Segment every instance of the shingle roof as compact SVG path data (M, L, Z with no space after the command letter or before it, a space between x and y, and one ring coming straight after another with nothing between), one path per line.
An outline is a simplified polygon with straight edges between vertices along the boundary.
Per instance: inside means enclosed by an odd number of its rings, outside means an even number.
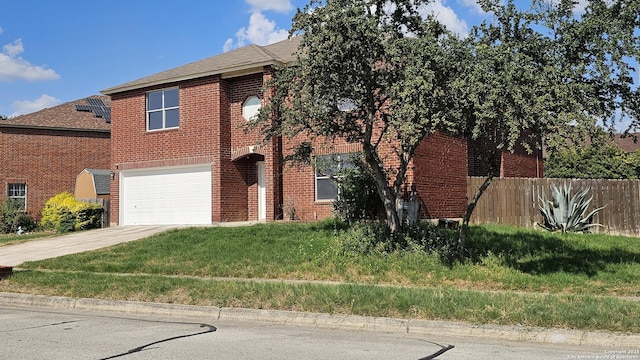
M99 118L95 116L93 112L83 111L78 111L75 105L89 105L87 98L83 98L32 113L13 117L6 120L0 120L0 127L25 128L39 128L56 129L110 132L110 124L106 122L104 118ZM101 95L95 95L88 97L100 99L106 106L110 106L110 97Z
M106 195L110 194L110 170L94 169L84 169L93 176L96 193L98 195Z
M620 134L616 134L614 138L615 144L621 149L627 153L631 153L640 150L640 133L633 133L626 136Z
M103 90L101 93L108 95L155 85L198 78L213 75L240 72L269 65L281 65L288 64L296 60L295 54L301 37L294 37L289 39L265 46L259 46L254 44L188 64L129 82Z

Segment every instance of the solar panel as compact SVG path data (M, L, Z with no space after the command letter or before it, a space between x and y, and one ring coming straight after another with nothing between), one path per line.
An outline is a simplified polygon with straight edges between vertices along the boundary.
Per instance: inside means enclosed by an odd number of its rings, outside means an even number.
M111 116L110 107L106 106L102 100L97 98L87 98L89 105L84 105L80 104L75 106L77 111L93 112L96 117L103 118L107 123L111 123Z
M87 105L75 105L77 111L92 111L91 107Z
M87 98L88 101L90 105L100 107L104 107L106 106L101 99L95 98Z

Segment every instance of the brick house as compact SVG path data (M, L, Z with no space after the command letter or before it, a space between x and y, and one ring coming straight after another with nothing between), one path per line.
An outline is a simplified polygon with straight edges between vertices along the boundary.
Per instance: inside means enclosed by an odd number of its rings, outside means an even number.
M110 168L110 128L109 109L110 99L105 96L91 96L91 97L66 103L29 114L19 116L0 121L0 178L4 191L3 199L12 198L24 202L26 212L38 220L46 200L63 191L73 192L77 175L86 167L106 169Z
M331 181L308 166L294 168L281 160L299 139L278 138L259 146L260 134L255 131L246 132L243 126L255 113L265 99L259 98L263 84L272 77L277 67L293 62L299 40L294 38L266 46L252 45L103 90L103 94L111 96L112 117L111 170L114 174L111 184L111 222L120 225L151 224L207 224L215 222L282 219L295 209L296 219L313 220L331 216L332 200L337 195ZM465 210L468 167L466 141L437 132L423 141L418 148L407 175L407 189L415 189L422 204L423 218L461 217ZM339 141L329 144L315 143L316 156L354 153L360 150L359 145Z

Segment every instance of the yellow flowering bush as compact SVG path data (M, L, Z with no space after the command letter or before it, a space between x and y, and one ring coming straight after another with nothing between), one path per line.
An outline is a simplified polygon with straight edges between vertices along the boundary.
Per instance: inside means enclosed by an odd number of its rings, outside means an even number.
M100 205L84 203L75 199L71 193L64 192L56 195L47 201L42 212L42 216L41 223L44 228L54 230L58 232L67 232L79 230L83 230L100 227L100 222L104 208Z

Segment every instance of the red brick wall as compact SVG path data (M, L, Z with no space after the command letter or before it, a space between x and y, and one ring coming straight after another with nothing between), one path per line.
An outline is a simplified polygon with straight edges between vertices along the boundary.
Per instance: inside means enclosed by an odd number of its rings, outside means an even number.
M506 151L502 152L501 171L501 177L512 177L535 178L539 178L543 177L543 164L541 150L537 150L530 154L523 150L522 151L513 153Z
M220 147L220 136L216 136L220 130L220 116L219 105L221 100L218 77L207 77L180 84L180 128L174 129L146 132L146 92L176 86L178 84L172 84L112 95L112 140L111 154L112 170L116 172L127 169L203 163L208 161L220 164L219 159L212 157ZM111 182L111 223L119 223L119 180L117 175ZM213 191L213 203L220 203L219 191ZM212 185L215 190L221 184L213 180ZM213 167L214 178L220 171ZM220 213L214 210L213 217L220 217ZM172 163L166 162L173 159Z
M220 218L214 218L214 221L243 221L248 219L247 196L248 186L247 171L249 165L245 162L232 161L231 157L233 146L233 134L235 131L236 124L234 109L234 94L238 87L238 83L244 82L237 78L221 81L220 94L220 130L213 136L219 136L220 149L219 153L220 173L220 177L214 177L214 182L219 182L220 186L219 191L220 201L219 205L214 203L214 209L220 209Z
M427 218L457 218L463 216L466 205L467 167L467 149L465 141L438 132L423 141L416 151L413 162L409 167L406 177L406 183L405 190L415 188L422 203L422 217ZM295 208L297 218L303 220L313 220L325 218L332 216L332 203L327 201L315 202L315 174L312 166L294 166L287 164L284 169L284 197L283 206L285 210ZM319 149L319 153L342 153L357 152L361 149L359 144L347 144L343 141L329 142L319 140L314 143L314 148ZM386 159L385 166L397 166L399 161L391 155L391 144L381 147L381 155ZM285 149L289 149L303 139L285 142Z
M314 220L327 218L332 216L332 203L327 201L315 202L315 174L312 166L295 166L291 164L285 164L283 171L283 191L284 197L282 206L282 210L285 218L294 210L296 219L303 220Z
M242 115L242 105L248 96L259 94L262 87L263 74L221 80L216 76L123 93L112 96L112 132L113 136L112 165L114 171L136 168L144 168L212 162L212 221L240 221L257 219L257 184L256 161L265 161L265 155L252 155L233 160L232 153L236 150L256 145L259 139L257 131L247 133L243 127L246 121ZM180 128L146 132L146 92L180 85ZM117 177L111 182L112 202L112 222L119 223L119 181ZM263 147L262 154L274 150L269 147ZM275 204L271 201L272 208L280 209L280 203ZM272 154L266 157L274 160L280 157ZM271 218L277 217L276 212L271 211ZM271 178L280 174L278 169Z
M261 91L263 83L263 74L254 74L233 79L231 84L230 99L230 146L232 153L237 152L247 153L247 147L260 145L260 137L257 131L249 131L246 127L247 121L242 114L242 107L247 98L251 96L258 96ZM237 218L240 220L258 220L258 202L257 167L256 162L260 161L264 161L264 155L252 155L250 154L235 160L234 163L242 166L243 170L242 177L231 182L230 186L234 187L234 182L242 185L242 193L238 192L235 201L236 206L242 207L243 216Z
M233 79L230 97L231 135L231 147L233 150L250 145L256 145L260 144L260 133L255 130L248 131L246 127L247 121L242 115L242 106L247 99L252 96L258 96L261 92L263 84L263 74L254 74Z
M464 214L467 202L466 198L467 184L467 148L466 141L440 133L436 133L423 140L416 150L413 162L413 180L418 197L422 204L422 218L461 218Z
M506 151L502 151L496 161L499 171L499 177L543 177L543 164L541 150L535 149L535 146L531 140L533 152L529 153L521 144L515 147L514 152ZM488 166L482 161L478 159L478 155L486 151L488 145L481 139L469 143L468 151L469 167L468 165L469 176L486 176L488 172Z
M210 155L216 150L220 148L219 140L211 133L220 126L214 120L219 118L219 83L216 77L209 77L180 84L180 128L174 129L146 132L145 91L163 89L172 85L114 95L112 99L112 135L113 139L112 158L114 165L130 163L140 163L158 160L171 159L185 159Z
M331 201L315 201L315 172L311 165L303 165L288 163L284 163L282 172L283 196L281 211L286 218L291 209L295 209L296 218L300 220L316 220L331 217L333 208ZM322 137L313 141L314 150L316 155L336 153L352 153L361 151L361 144L350 144L341 139L332 140L327 140ZM292 153L292 149L303 141L310 141L307 137L301 135L293 139L283 139L282 148L285 156Z
M77 176L84 168L105 169L110 168L109 150L110 144L110 133L99 132L28 129L0 128L0 176L3 198L7 196L7 183L27 183L27 212L38 220L41 215L41 210L48 199L59 193L66 191L73 193Z

